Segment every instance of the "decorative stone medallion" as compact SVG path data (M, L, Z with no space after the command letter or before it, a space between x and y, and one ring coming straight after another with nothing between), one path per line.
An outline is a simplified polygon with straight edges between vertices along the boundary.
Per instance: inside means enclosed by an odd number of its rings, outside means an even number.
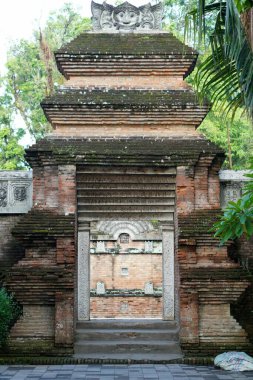
M17 201L21 202L27 199L27 190L25 186L17 186L15 187L14 188L14 197L15 201Z
M130 32L136 30L161 30L161 26L163 15L163 6L162 2L152 5L149 3L139 7L134 6L127 1L117 6L113 6L104 2L101 4L92 1L91 5L93 28L94 31L111 31Z
M7 205L7 199L8 191L7 193L8 186L8 182L0 182L0 207L6 207Z

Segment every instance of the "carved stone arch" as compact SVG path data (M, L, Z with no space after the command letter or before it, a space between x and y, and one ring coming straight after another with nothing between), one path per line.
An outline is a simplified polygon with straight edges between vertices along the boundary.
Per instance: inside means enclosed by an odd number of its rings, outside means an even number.
M98 223L97 228L100 231L107 234L111 235L117 240L120 234L123 233L128 233L130 236L133 240L135 236L140 234L144 232L152 231L154 229L152 223L145 221L102 221Z

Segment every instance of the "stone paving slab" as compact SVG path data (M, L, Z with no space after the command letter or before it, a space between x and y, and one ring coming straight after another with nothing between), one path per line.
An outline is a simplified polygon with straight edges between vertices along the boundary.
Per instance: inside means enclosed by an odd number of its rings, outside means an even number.
M249 380L253 380L253 371L243 372L230 372L217 369L211 366L197 366L182 364L152 364L108 365L104 364L98 365L86 364L88 365L40 365L36 366L30 365L0 365L0 380L41 380L45 379L50 380L109 380Z

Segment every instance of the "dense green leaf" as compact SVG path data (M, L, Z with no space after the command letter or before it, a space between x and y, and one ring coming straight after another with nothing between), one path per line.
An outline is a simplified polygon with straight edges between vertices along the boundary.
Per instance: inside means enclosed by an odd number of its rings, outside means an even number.
M8 293L4 288L0 288L0 347L4 345L5 342L8 335L8 333L13 324L20 315L21 313L21 309L20 307L14 299L12 295L8 294Z

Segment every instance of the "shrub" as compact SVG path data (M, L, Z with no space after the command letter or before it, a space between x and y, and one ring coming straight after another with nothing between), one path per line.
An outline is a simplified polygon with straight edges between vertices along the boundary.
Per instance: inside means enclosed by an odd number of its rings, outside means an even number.
M221 217L219 221L214 224L213 230L216 231L214 236L219 238L222 244L226 243L230 239L234 239L239 238L243 235L249 239L253 234L253 173L245 175L251 180L245 185L245 188L242 197L235 202L230 201L224 211L224 213ZM252 163L252 169L253 167L253 161Z
M3 288L1 288L0 291L0 347L3 346L7 338L10 329L16 320L20 315L21 313L21 309L20 307L14 299L12 295L11 295Z

